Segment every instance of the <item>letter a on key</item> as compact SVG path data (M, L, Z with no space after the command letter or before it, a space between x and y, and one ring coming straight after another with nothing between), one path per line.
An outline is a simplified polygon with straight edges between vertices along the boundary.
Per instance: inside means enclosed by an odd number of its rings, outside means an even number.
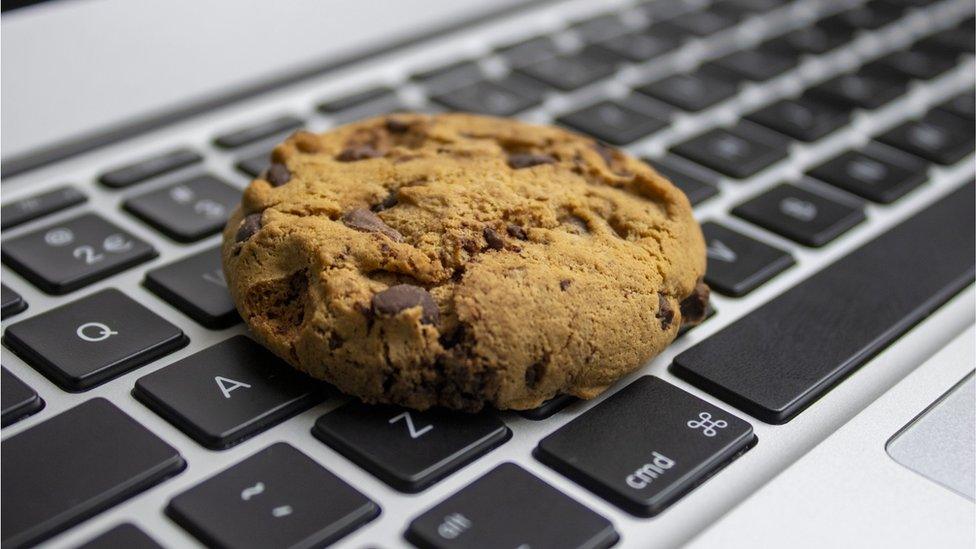
M224 377L220 376L215 376L214 379L225 398L231 398L231 392L240 388L251 388L251 385Z

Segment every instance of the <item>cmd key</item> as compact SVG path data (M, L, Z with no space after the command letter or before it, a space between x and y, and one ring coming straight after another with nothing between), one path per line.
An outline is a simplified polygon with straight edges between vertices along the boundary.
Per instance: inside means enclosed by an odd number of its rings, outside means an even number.
M799 284L676 357L671 368L676 375L767 423L785 424L843 379L974 280L974 202L976 198L973 182L969 182Z
M422 549L440 549L545 548L606 548L615 544L619 537L610 521L582 505L514 463L503 463L412 521L405 534L408 541Z
M225 276L221 265L220 246L187 257L170 264L148 271L143 284L153 292L207 328L216 329L226 328L240 322L240 318L228 291Z
M177 451L104 398L94 398L2 441L2 504L0 514L3 523L2 542L4 547L26 547L41 541L137 494L182 471L186 464Z

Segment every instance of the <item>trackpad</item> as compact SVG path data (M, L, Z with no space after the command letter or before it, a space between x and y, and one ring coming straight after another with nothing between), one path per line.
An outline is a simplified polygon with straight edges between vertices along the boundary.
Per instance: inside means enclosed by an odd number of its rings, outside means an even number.
M976 382L974 374L970 373L919 416L903 428L887 442L886 451L895 461L927 478L952 490L972 500L976 500L976 436Z

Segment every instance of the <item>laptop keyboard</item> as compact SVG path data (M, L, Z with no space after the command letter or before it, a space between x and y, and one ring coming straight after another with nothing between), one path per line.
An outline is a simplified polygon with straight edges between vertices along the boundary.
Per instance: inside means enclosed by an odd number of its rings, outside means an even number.
M156 539L218 547L312 547L347 539L372 546L377 522L385 524L381 542L429 547L577 547L642 546L641 539L620 534L652 515L661 520L761 449L760 437L798 416L874 355L973 282L974 22L966 1L660 0L581 15L579 5L546 26L519 22L521 38L500 36L441 65L417 67L395 83L382 78L309 102L300 113L291 102L254 119L215 123L205 140L182 138L153 154L115 155L83 185L58 183L38 192L5 193L3 208L3 545L29 547L111 508L121 520L72 542L156 546ZM300 375L246 337L220 269L219 233L248 179L267 169L271 145L296 128L322 129L354 119L401 110L470 111L564 125L645 158L686 192L702 224L709 252L706 281L719 296L705 323L677 341L670 370L661 358L613 387L595 403L560 395L535 410L470 416L362 405ZM132 524L158 524L163 514L183 537ZM788 275L812 261L818 271L802 277ZM92 207L114 199L123 215ZM934 197L933 177L953 182ZM857 232L860 246L837 251ZM696 533L686 530L668 538L676 543Z

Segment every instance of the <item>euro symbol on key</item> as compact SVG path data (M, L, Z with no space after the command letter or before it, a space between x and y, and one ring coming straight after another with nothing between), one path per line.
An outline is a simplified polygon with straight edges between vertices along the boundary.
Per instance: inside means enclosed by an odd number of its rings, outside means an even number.
M109 338L113 335L117 335L118 333L105 324L97 322L88 322L78 327L75 334L82 340L90 342L99 342Z

